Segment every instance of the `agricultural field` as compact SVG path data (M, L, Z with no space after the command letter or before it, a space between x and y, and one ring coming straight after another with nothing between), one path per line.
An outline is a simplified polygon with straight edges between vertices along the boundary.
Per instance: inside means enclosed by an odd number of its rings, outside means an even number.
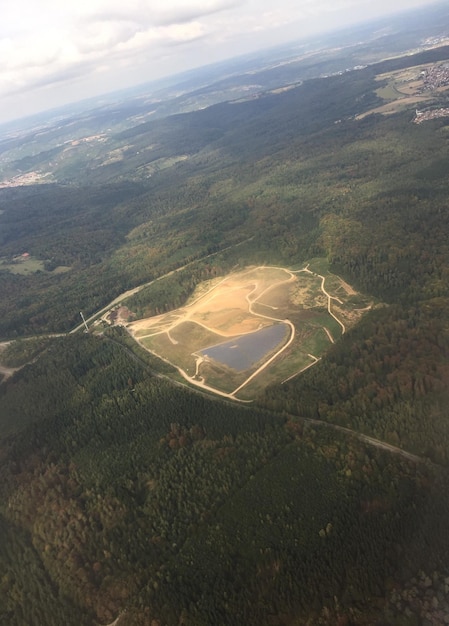
M127 326L128 331L144 348L173 365L188 382L219 394L240 400L250 401L269 384L290 379L318 362L322 354L372 306L372 302L359 294L339 277L328 272L320 259L298 270L265 266L253 267L200 284L184 307L163 314L131 322Z
M376 81L382 84L375 92L384 101L383 105L374 108L359 115L356 119L362 119L371 113L379 113L387 115L409 108L411 104L417 107L429 106L437 96L447 94L449 87L449 71L446 61L430 65L422 64L378 74Z

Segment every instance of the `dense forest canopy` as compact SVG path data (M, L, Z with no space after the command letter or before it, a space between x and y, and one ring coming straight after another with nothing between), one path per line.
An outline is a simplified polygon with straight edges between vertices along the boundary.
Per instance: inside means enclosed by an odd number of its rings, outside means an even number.
M138 124L135 120L138 104L57 123L37 141L37 130L0 143L3 186L0 190L0 377L0 623L10 626L66 624L137 626L229 624L442 626L449 623L448 480L449 454L449 207L447 90L443 87L404 98L400 90L421 79L424 67L448 68L449 50L444 44L403 56L393 49L402 40L343 46L331 63L327 54L275 70L265 65L257 77L266 88L245 95L245 72L160 101L155 117ZM72 332L80 324L80 310L89 318L126 291L142 287L124 301L135 317L160 314L181 307L199 284L254 264L301 268L313 258L376 303L312 367L283 384L270 385L248 404L226 401L176 381L171 366L145 351L121 327ZM429 113L425 123L414 123L417 106ZM359 60L370 53L378 62L363 67ZM386 100L393 109L382 113Z

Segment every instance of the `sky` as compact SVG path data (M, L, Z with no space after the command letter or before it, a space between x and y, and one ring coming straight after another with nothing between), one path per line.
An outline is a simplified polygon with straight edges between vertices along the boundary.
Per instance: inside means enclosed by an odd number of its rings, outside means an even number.
M0 0L0 123L73 102L146 82L182 71L320 32L335 29L395 11L433 4L433 0L97 0Z

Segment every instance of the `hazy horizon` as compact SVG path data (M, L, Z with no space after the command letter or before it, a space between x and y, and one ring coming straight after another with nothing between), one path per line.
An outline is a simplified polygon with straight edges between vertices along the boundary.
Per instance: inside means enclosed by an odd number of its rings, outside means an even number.
M326 0L310 1L279 0L274 6L266 0L201 0L185 2L172 0L149 2L131 0L124 9L118 1L94 0L59 4L54 0L44 0L37 5L28 0L18 0L14 5L5 8L0 29L0 124L16 120L83 100L142 84L293 41L357 25L385 16L442 3L426 0L398 1L393 6L384 0L373 6L367 1L343 0L330 4Z

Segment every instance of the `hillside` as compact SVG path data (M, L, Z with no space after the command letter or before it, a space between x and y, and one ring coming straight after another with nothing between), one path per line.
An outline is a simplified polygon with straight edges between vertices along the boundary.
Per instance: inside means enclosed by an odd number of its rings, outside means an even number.
M264 89L232 99L226 97L247 72L200 87L194 81L180 100L170 94L160 98L158 113L142 120L142 100L132 100L127 116L119 106L51 124L36 144L36 129L1 143L3 187L0 191L0 336L0 417L0 622L10 626L67 624L132 626L271 625L443 626L449 621L448 480L449 458L449 266L448 145L449 117L435 116L415 125L415 103L393 91L410 80L418 91L423 66L439 69L449 63L449 49L442 45L387 59L377 40L355 47L347 42L331 63L329 51L288 68L281 62L278 78L265 59L257 70ZM293 325L298 343L284 353L291 327L262 356L285 359L245 393L237 393L261 361L254 360L240 375L232 364L217 373L204 350L229 337L235 345L241 334L283 323ZM424 96L427 111L447 107L449 88L439 85ZM90 332L82 333L80 310L89 321ZM375 61L353 69L364 54ZM189 369L199 386L178 374ZM121 319L116 306L123 306L129 319Z

